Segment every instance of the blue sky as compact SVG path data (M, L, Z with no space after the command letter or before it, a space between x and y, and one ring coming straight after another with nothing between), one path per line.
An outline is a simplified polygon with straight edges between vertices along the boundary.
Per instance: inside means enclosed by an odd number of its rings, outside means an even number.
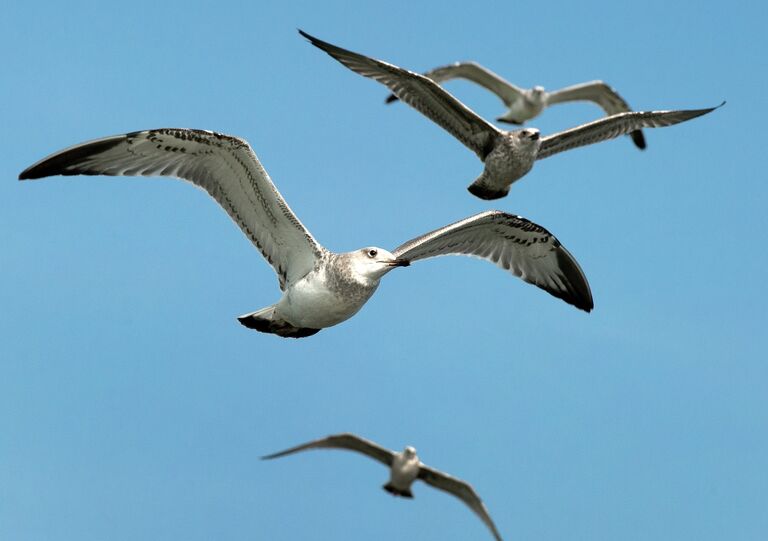
M482 496L505 539L674 540L764 540L768 535L768 382L766 322L766 152L756 135L766 123L765 5L756 1L724 6L695 2L597 3L467 3L463 7L395 1L382 3L130 2L11 3L0 20L4 75L0 90L2 160L0 170L0 540L246 539L491 539L481 522L455 499L418 484L413 502L394 499L379 489L388 474L379 464L345 452L315 452L264 463L258 456L328 434L350 430L395 449L414 444L424 462L470 481ZM247 138L295 212L325 246L339 252L373 244L391 248L428 230L492 207L522 215L550 229L579 261L592 286L596 310L585 314L481 261L443 257L393 271L357 317L306 340L285 340L247 330L234 317L278 300L275 274L221 209L201 191L179 181L151 179L59 178L19 184L18 172L49 153L82 141L128 131L169 126L211 129ZM420 71L457 60L476 60L519 85L554 88L598 78L613 84L637 110L726 106L705 117L672 128L647 130L648 150L639 152L624 138L542 160L504 199L489 204L469 196L464 187L481 172L482 163L452 137L403 104L384 106L385 87L354 74L300 38L297 27L341 46ZM597 117L599 110L587 104L554 106L530 124L548 134ZM457 80L447 87L480 114L492 119L503 111L498 99Z

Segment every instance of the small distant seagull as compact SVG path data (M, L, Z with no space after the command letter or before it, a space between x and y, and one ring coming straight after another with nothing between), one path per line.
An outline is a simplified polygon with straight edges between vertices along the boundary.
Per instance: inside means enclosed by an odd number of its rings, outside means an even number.
M577 262L550 232L524 218L497 211L480 213L413 239L390 252L382 248L368 247L345 253L334 253L321 246L293 213L244 139L203 130L164 128L113 136L80 144L58 152L29 167L19 175L20 180L59 175L160 176L184 179L205 190L219 203L275 269L283 295L277 303L238 318L243 325L261 332L296 338L309 336L352 317L374 293L382 277L395 267L407 266L414 261L442 255L467 255L486 259L587 313L594 307L588 283Z
M716 108L688 110L619 113L542 138L538 129L528 128L512 131L500 130L472 111L430 78L384 62L330 44L299 30L300 34L313 44L356 73L375 80L385 85L401 100L416 109L439 125L476 153L485 165L484 172L467 188L474 196L489 200L506 196L512 183L528 173L537 159L542 159L563 151L615 138L640 129L669 126L709 113Z
M390 467L390 480L382 488L393 495L408 498L414 498L410 488L415 480L419 479L436 488L452 494L460 499L476 513L492 532L497 541L502 539L483 503L470 484L427 466L420 462L415 448L408 446L401 452L395 452L384 448L373 442L352 434L338 434L310 442L276 453L262 457L264 459L273 459L308 449L329 448L352 450L368 456Z
M630 107L617 91L603 81L593 81L570 86L548 93L541 85L528 89L523 89L509 82L490 70L475 62L458 62L437 68L422 74L438 83L453 79L460 78L477 83L497 95L509 110L495 120L516 125L521 125L537 116L547 107L554 104L575 101L590 101L598 105L609 115L631 111ZM635 130L630 133L633 141L639 149L645 149L646 145L642 130ZM399 99L392 93L385 101L391 103Z

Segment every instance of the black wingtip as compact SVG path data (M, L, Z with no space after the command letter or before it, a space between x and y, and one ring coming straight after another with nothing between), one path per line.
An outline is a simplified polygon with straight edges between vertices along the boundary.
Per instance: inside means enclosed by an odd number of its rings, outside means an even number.
M127 137L133 134L128 134L124 136L117 136L78 145L54 154L30 166L19 174L19 180L27 180L59 175L70 176L81 174L92 175L99 173L78 168L89 158L106 151L119 144Z
M390 104L394 102L399 101L399 99L396 95L392 94L390 94L385 100L385 104Z
M583 272L571 255L561 244L557 252L558 264L569 287L567 292L563 292L562 299L579 309L588 313L592 311L594 307L593 299L590 287L586 278Z
M320 45L324 43L323 41L318 39L302 30L303 29L297 29L300 35L308 40L308 41L314 45L319 47Z
M710 113L717 109L722 108L726 103L725 99L718 105L713 107L701 109L691 110L689 113L691 114L691 118L696 118Z
M723 100L719 105L712 107L699 110L701 112L699 116L705 114L707 114L713 111L722 107L726 104L726 100Z

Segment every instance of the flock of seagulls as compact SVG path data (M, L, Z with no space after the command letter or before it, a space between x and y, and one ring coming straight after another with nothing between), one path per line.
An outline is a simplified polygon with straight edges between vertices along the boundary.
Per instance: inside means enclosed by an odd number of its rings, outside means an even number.
M577 261L549 230L522 217L496 210L473 215L407 241L392 251L371 246L344 253L333 253L322 246L294 214L245 139L205 130L177 128L161 128L122 134L79 144L51 154L20 173L19 180L78 175L170 177L188 181L212 196L275 269L282 295L276 303L237 318L247 328L288 338L304 338L353 317L375 292L382 277L392 270L423 259L445 255L462 255L482 258L583 311L590 312L594 306L589 284ZM669 126L707 114L718 107L686 110L633 112L616 90L598 80L548 92L539 86L523 90L474 62L456 63L421 74L327 43L300 30L301 36L352 71L386 85L391 93L386 102L402 101L428 117L473 151L485 163L483 173L467 188L474 196L489 200L507 196L512 183L529 173L535 161L568 150L629 134L638 149L647 147L642 129ZM390 478L383 488L394 495L412 499L411 486L417 479L459 498L485 523L497 541L502 539L483 502L468 483L422 464L413 446L396 453L351 433L325 437L262 458L271 459L309 449L330 448L351 450L367 455L390 468ZM520 125L536 117L548 105L578 100L595 102L607 114L600 119L545 137L535 127L504 131L483 119L438 84L453 78L465 78L495 93L509 109L497 121Z
M528 173L536 160L546 158L563 151L600 142L636 132L642 128L667 127L708 113L716 108L674 111L620 112L562 132L542 137L538 129L528 128L512 131L500 130L478 115L445 90L432 79L388 63L347 50L318 39L300 30L300 34L317 47L353 71L383 84L398 98L423 114L449 132L478 156L485 166L481 175L467 188L473 195L486 200L502 198L508 194L511 184Z

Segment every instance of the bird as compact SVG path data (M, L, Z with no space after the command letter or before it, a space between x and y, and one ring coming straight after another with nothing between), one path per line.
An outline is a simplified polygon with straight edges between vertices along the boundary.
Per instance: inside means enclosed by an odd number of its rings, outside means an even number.
M414 447L408 446L401 452L391 451L371 441L350 433L332 435L306 443L272 454L260 457L265 460L277 458L305 450L326 448L351 450L368 456L390 468L390 480L381 487L394 496L413 498L411 487L414 481L421 480L435 488L450 493L464 502L488 527L497 541L502 539L485 506L480 498L469 483L427 466L421 462Z
M468 255L486 259L587 313L593 308L593 298L587 280L577 262L550 232L527 219L500 211L486 211L440 228L402 244L392 252L373 246L343 253L329 251L318 243L286 203L245 139L210 131L180 128L161 128L117 135L75 145L48 156L21 172L19 180L36 179L56 175L156 176L180 178L202 188L218 202L272 266L277 274L282 295L277 303L239 317L239 322L250 329L283 337L302 338L349 319L363 306L376 290L382 277L396 267L405 267L418 260L443 255Z
M524 128L512 131L500 130L474 112L430 78L385 62L350 51L326 42L299 30L300 34L311 43L354 72L383 84L402 101L411 106L442 127L475 153L484 163L484 172L467 188L474 196L487 200L505 197L509 192L511 184L529 172L536 161L567 150L615 138L643 128L670 126L708 113L721 106L690 110L627 112L614 114L567 130L543 137L537 128Z
M590 101L601 107L607 115L631 111L629 105L615 89L600 79L570 86L549 92L543 87L538 85L528 89L521 88L507 81L494 72L475 62L455 62L455 63L438 67L422 74L438 83L457 78L465 79L476 83L497 95L509 110L499 117L495 121L517 125L521 125L537 116L547 107L554 104L575 101ZM642 130L637 129L629 134L637 147L641 150L647 148ZM384 102L391 103L399 99L391 93Z

